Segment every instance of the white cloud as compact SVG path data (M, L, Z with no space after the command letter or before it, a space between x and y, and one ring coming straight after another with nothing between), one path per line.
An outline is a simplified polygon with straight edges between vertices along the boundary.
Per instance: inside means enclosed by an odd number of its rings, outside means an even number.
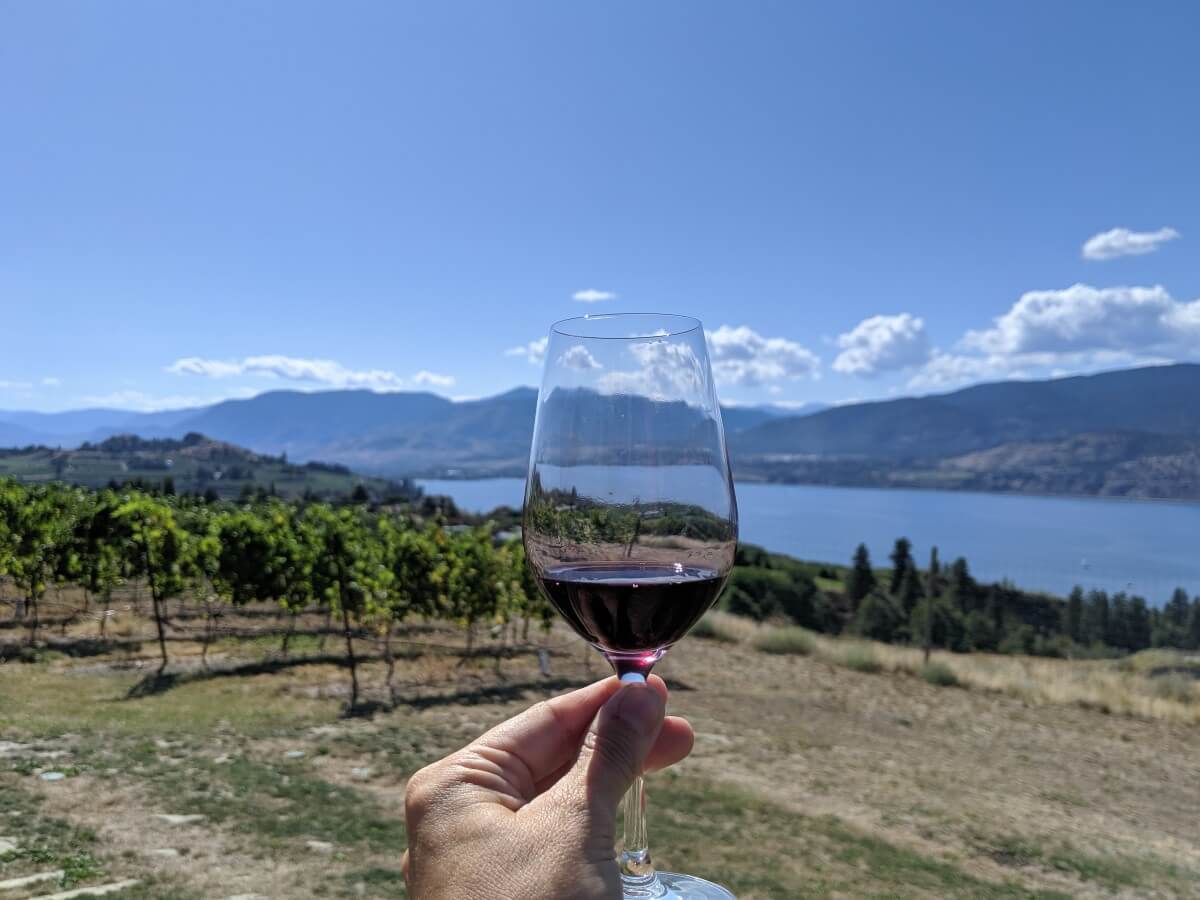
M1005 315L995 318L992 328L967 333L962 342L965 348L1003 356L1041 355L1050 358L1062 355L1106 351L1128 354L1173 354L1194 356L1200 345L1200 300L1185 302L1174 300L1163 286L1094 288L1080 283L1065 289L1026 292Z
M948 353L935 349L926 364L912 376L907 385L911 389L938 389L954 387L970 382L1017 377L1018 373L1013 372L1007 361L1000 357L979 357Z
M281 355L259 355L245 358L239 361L218 360L193 357L179 359L166 369L169 373L224 378L249 375L276 378L338 388L367 388L375 390L396 390L415 385L449 386L454 383L453 377L421 370L409 380L391 371L378 369L362 370L349 369L332 360L290 357Z
M100 395L91 395L80 398L82 405L88 407L98 407L146 412L152 412L173 409L183 409L209 405L224 399L229 399L253 395L253 391L246 392L236 391L230 395L218 398L182 395L155 396L136 390L122 390Z
M1099 288L1078 284L1064 289L1032 291L1021 296L1008 311L994 320L990 328L966 332L955 353L934 350L929 360L909 381L909 388L944 388L982 380L1053 377L1111 368L1164 363L1200 357L1200 300L1184 301L1173 299L1163 286Z
M1094 235L1085 242L1082 249L1083 258L1093 260L1107 260L1129 255L1141 255L1155 252L1161 244L1180 237L1180 233L1173 228L1165 227L1151 232L1136 232L1126 228L1116 228Z
M592 303L606 301L616 299L618 295L613 292L590 288L575 292L572 296L577 302Z
M525 357L531 364L540 365L544 360L548 343L548 337L543 337L524 345L511 348L505 351L505 355L510 356Z
M443 375L431 372L427 370L420 370L412 376L411 380L413 384L437 387L452 387L456 382L456 377L449 375Z
M47 387L56 387L62 384L61 378L51 376L41 378L40 383L41 385Z
M582 371L604 368L583 345L574 345L562 353L557 360L557 365Z
M751 387L777 381L818 375L819 358L800 344L781 337L765 337L746 326L732 327L723 325L707 334L713 372L718 383L723 384Z
M629 343L628 350L640 367L635 370L613 371L600 378L597 384L599 390L610 393L629 393L640 394L658 400L677 400L694 401L701 396L704 385L700 360L690 344L661 340L648 340Z
M230 377L243 374L245 370L241 364L193 357L179 359L165 370L171 373L176 374L201 375L208 377Z
M34 386L31 382L0 379L0 390L29 390Z
M896 315L879 315L863 320L853 329L837 337L837 344L842 350L832 364L833 370L846 374L872 376L883 372L899 370L921 365L930 359L930 350L923 320L908 313Z

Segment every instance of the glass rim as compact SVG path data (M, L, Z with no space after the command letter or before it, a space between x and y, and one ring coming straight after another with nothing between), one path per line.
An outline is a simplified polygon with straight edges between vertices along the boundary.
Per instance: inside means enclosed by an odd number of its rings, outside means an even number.
M680 314L649 312L613 313L588 314L566 318L555 322L551 325L551 333L566 337L588 340L641 341L661 338L682 336L702 328L702 322L694 317ZM605 335L585 332L577 323L596 322L610 320L635 320L638 319L650 319L659 321L662 333L637 335Z

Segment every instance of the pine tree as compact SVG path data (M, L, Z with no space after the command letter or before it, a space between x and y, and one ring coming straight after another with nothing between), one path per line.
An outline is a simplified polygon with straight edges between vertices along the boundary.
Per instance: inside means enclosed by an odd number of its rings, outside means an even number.
M933 600L939 593L940 570L937 546L931 548L931 556L926 585L924 627L922 631L925 665L929 664L933 642L934 620L935 616L932 604Z
M1182 643L1184 644L1184 649L1193 650L1200 650L1200 596L1193 601L1190 611Z
M1170 599L1163 607L1161 616L1162 620L1158 642L1161 646L1183 647L1186 642L1186 634L1190 616L1191 606L1188 595L1182 587L1175 589Z
M927 593L931 596L937 596L941 594L942 586L942 574L938 550L936 546L931 547L930 563L927 578Z
M1128 597L1123 591L1113 596L1110 603L1107 631L1105 637L1105 643L1112 647L1128 650L1131 649L1130 629L1130 606Z
M1083 589L1077 585L1071 592L1066 605L1065 612L1064 631L1073 642L1081 643L1082 639L1081 629L1084 601Z
M895 596L907 619L911 616L913 610L924 595L924 589L922 585L920 575L916 568L910 564L905 569L904 577Z
M977 608L976 604L979 588L970 574L967 562L964 557L959 557L952 564L949 571L949 592L954 603L964 615Z
M1171 598L1163 607L1163 614L1167 624L1175 628L1182 630L1187 624L1191 606L1187 592L1181 587L1177 587L1174 591Z
M894 596L900 594L906 572L913 567L911 552L911 543L907 538L901 537L895 543L891 558L893 565L889 587L889 592Z
M1088 595L1084 606L1081 627L1081 642L1089 645L1096 644L1104 644L1108 635L1109 621L1109 599L1106 592L1098 590L1092 590Z
M872 568L868 549L865 544L860 543L854 554L852 566L847 578L846 593L853 611L857 611L859 602L869 594L876 586L876 579Z
M1136 652L1148 648L1151 643L1151 621L1148 607L1145 599L1139 596L1134 596L1130 602L1129 619L1129 628L1130 650Z

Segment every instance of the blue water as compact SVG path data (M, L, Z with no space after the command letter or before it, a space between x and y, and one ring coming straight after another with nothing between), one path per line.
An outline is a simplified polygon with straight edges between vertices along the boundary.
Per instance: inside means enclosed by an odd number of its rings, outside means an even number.
M1042 497L954 492L838 488L800 485L738 484L741 539L809 560L848 562L857 543L865 542L877 564L885 565L894 540L904 535L914 542L914 551L923 562L934 544L944 561L965 555L976 578L987 581L1007 578L1020 587L1065 594L1075 585L1140 593L1155 605L1161 605L1177 585L1200 594L1200 505L1116 500ZM520 508L525 481L510 478L467 481L431 480L420 482L428 493L449 495L466 511L487 511L503 504Z

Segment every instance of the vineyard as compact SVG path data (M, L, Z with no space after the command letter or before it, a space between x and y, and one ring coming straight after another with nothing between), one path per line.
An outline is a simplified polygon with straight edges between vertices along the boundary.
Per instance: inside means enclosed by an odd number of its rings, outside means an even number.
M200 641L202 664L207 664L210 642L232 634L279 637L279 654L285 658L296 635L341 636L350 675L350 711L359 704L358 647L374 646L388 663L388 692L394 670L393 637L398 626L411 619L457 622L466 629L466 654L474 650L476 631L485 626L504 646L519 639L528 643L531 626L548 627L552 612L529 575L519 540L499 540L488 526L447 528L408 505L372 510L361 504L281 500L266 495L237 504L130 489L93 491L57 484L30 486L0 481L0 601L12 611L5 630L23 635L0 642L3 654L35 657L40 641L56 628L65 636L70 625L75 639L61 645L67 652L96 654L116 649L123 638L109 633L108 622L124 609L139 612L144 604L153 620L158 651L157 677L166 675L173 640ZM78 625L95 622L94 638L80 643ZM82 602L64 600L64 590L82 594Z
M557 620L529 577L512 510L495 513L499 526L467 519L438 497L385 504L279 499L260 492L233 503L139 489L100 490L0 483L0 896L66 899L90 889L127 900L402 897L403 795L409 775L535 701L596 680L607 667ZM745 546L724 599L729 612L712 613L658 668L670 686L672 711L695 722L698 747L685 764L651 778L651 841L664 863L729 883L744 900L837 896L1021 898L1192 896L1200 866L1194 835L1200 659L1164 647L1114 659L1070 659L934 649L869 641L853 625L853 569L779 557ZM712 527L692 508L661 509L642 529L626 515L602 516L550 502L532 508L545 530L565 537L597 533L618 545ZM840 627L818 633L800 624L824 616ZM984 602L1000 588L980 585L964 595Z

